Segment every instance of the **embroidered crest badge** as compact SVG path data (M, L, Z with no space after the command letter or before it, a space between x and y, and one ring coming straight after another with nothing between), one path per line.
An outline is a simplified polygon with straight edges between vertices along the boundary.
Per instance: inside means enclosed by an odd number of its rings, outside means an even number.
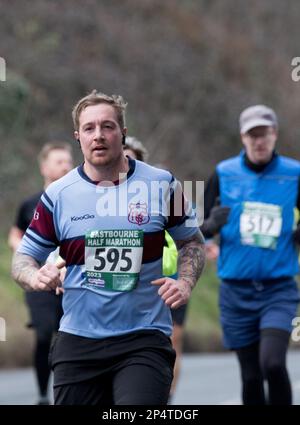
M146 224L150 221L150 217L148 213L147 207L147 203L145 202L139 202L135 204L134 203L130 203L128 208L129 210L128 217L128 221L135 224L141 225Z

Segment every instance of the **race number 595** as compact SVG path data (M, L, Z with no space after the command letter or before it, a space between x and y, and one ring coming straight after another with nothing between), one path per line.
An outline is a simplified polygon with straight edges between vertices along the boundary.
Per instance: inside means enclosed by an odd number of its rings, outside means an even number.
M111 272L115 271L119 261L123 261L123 265L120 266L120 272L127 272L131 269L132 265L132 261L130 257L132 250L129 248L122 248L120 256L120 250L113 248L105 249L107 248L97 248L95 251L95 260L97 260L100 262L94 266L94 270L98 271L102 271L108 267ZM110 269L109 267L110 264Z

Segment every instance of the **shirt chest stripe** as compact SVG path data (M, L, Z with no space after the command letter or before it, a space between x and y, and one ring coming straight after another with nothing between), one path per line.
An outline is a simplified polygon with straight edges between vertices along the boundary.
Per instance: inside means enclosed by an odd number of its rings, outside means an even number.
M68 239L61 241L60 246L60 255L66 262L66 266L77 265L84 265L85 236L79 236L74 238ZM144 243L142 263L147 263L151 262L156 261L162 257L164 244L165 234L164 230L158 232L144 233Z

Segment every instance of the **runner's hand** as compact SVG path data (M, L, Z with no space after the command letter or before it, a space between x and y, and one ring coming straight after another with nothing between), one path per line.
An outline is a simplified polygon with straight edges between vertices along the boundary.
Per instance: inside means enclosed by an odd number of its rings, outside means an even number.
M211 210L211 211L206 224L211 234L215 234L219 232L222 226L226 224L227 222L230 211L230 207L224 206L214 206Z
M58 286L56 289L56 295L59 295L64 293L63 282L64 284L65 277L67 270L65 266L66 262L59 256L57 261L56 262L56 266L59 270L60 268L60 276L61 286Z
M60 269L65 266L65 262L61 262L60 264L56 265L47 263L34 273L31 282L31 286L33 290L40 291L47 291L56 290L61 287L62 283L60 277Z
M165 304L174 309L175 309L188 302L188 300L191 294L191 289L189 284L185 280L181 279L176 280L168 277L163 277L150 282L154 285L160 286L158 293L161 297L165 303Z
M215 242L211 241L207 241L205 244L205 251L207 260L214 261L218 258L219 254L219 247Z

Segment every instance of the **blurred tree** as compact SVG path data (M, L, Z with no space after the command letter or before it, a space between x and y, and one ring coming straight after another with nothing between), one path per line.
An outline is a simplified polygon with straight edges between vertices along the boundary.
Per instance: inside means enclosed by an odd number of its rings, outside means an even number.
M4 140L8 139L12 136L18 136L24 131L26 123L26 119L28 112L28 108L27 108L30 91L29 85L25 78L9 70L7 77L7 81L1 84L0 110L0 133Z
M35 157L42 144L55 137L71 141L73 132L71 117L72 106L79 98L95 88L108 93L121 93L128 102L128 121L129 133L144 141L151 155L150 159L153 163L167 161L181 178L201 180L207 178L218 161L239 151L241 147L238 131L238 117L241 110L254 103L267 103L278 112L280 123L280 138L278 147L282 153L300 158L299 136L300 85L291 80L291 57L299 55L299 27L300 9L297 0L289 0L288 5L280 0L256 0L246 3L242 0L142 0L76 0L33 0L29 3L15 0L2 0L0 4L1 23L0 32L0 54L7 61L7 82L0 84L0 119L1 143L9 153L2 153L1 164L5 161L7 167L1 168L1 182L6 182L5 186L15 185L13 194L2 199L3 208L14 208L24 191L23 182L27 182L26 195L38 186ZM12 75L17 76L18 83L10 81Z

